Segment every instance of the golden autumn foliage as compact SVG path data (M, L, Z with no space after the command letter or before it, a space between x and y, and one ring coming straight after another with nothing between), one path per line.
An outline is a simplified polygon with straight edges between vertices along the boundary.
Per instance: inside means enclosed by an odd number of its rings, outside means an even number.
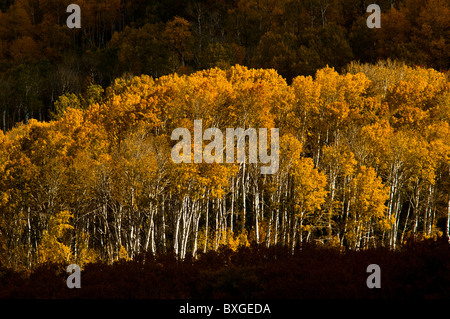
M38 262L43 263L47 262L60 263L68 263L71 258L71 250L70 246L66 245L62 242L63 238L67 231L74 228L69 223L69 219L74 217L67 211L63 211L54 216L50 217L48 224L47 230L44 230L41 242L38 248Z
M443 231L442 222L447 220L448 166L450 156L449 119L445 112L449 104L449 85L442 74L434 70L393 65L395 72L389 72L385 65L352 64L348 73L341 74L329 67L318 70L315 76L297 76L290 85L273 69L251 69L238 65L225 69L214 68L187 75L172 74L154 79L147 75L118 78L106 90L94 85L83 95L62 95L56 103L58 113L51 122L30 121L0 135L0 263L13 267L28 267L46 261L76 261L82 264L99 259L108 261L133 258L142 251L161 252L172 251L181 258L225 245L234 250L253 241L270 245L281 244L293 248L306 242L318 242L358 249L382 245L394 247L410 232L426 237ZM170 150L175 143L170 137L174 128L183 127L193 132L194 120L202 119L203 128L280 128L279 170L273 175L260 175L260 163L231 163L173 163ZM189 32L189 25L180 20L175 20L166 33ZM173 42L173 49L180 53L180 59L188 59L189 44Z

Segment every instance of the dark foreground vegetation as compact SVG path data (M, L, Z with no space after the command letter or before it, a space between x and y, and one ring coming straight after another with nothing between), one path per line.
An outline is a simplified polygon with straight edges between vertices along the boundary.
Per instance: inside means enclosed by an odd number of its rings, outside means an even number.
M445 238L410 243L395 251L384 249L373 249L362 251L344 251L307 244L292 255L289 248L276 246L268 248L255 245L240 248L235 252L227 248L202 254L195 260L188 258L181 262L171 255L162 255L155 257L148 255L141 255L133 261L120 261L110 265L99 263L86 264L81 273L81 289L70 289L66 287L66 265L58 264L44 264L27 273L10 271L6 269L0 269L0 298L149 298L153 299L170 298L239 298L252 299L256 298L271 299L322 298L412 298L441 299L450 297L450 246ZM381 268L381 289L369 289L366 284L366 279L370 274L366 272L367 265L377 263Z

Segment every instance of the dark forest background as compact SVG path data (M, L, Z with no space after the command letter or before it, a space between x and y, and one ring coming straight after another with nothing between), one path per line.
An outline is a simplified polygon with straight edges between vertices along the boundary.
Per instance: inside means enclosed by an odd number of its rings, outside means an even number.
M156 77L173 73L186 74L199 70L217 66L223 68L238 64L254 68L274 68L289 82L297 75L313 75L315 71L328 65L339 71L351 61L374 63L381 59L389 58L402 61L410 65L434 68L439 71L449 70L450 4L448 0L259 0L163 0L19 0L15 1L3 0L0 4L0 127L4 132L19 122L27 122L32 118L45 121L51 119L59 96L71 93L89 96L93 86L108 87L116 77L146 74ZM73 2L81 7L82 29L70 29L66 26L67 6ZM381 29L370 29L366 26L367 6L373 2L381 6Z

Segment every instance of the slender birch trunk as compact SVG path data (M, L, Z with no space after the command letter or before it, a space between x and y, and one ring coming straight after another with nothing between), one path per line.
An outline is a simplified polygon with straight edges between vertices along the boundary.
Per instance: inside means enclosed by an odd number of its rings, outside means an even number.
M447 195L447 218L446 233L448 240L449 244L450 242L450 195Z

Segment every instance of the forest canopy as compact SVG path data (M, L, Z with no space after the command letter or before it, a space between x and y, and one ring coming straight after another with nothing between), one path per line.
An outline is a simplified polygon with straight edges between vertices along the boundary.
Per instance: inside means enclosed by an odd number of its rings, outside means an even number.
M321 243L328 246L361 249L384 246L394 248L411 238L431 238L448 234L448 206L450 139L450 87L445 75L437 71L389 61L375 64L352 63L341 73L329 67L317 70L314 76L297 76L289 83L273 69L254 69L236 65L227 69L213 68L186 75L173 74L154 78L147 75L117 78L109 88L90 86L87 95L65 94L58 99L58 112L52 121L42 122L32 119L0 135L0 261L4 266L19 268L47 262L75 262L79 264L100 260L111 262L123 258L133 258L141 252L163 253L170 252L181 258L225 246L235 249L253 242L267 246L282 245L294 249L303 243ZM205 127L280 128L279 168L275 175L261 175L259 163L221 163L175 164L170 157L171 148L175 143L170 137L174 127L192 128L195 119L202 119Z

